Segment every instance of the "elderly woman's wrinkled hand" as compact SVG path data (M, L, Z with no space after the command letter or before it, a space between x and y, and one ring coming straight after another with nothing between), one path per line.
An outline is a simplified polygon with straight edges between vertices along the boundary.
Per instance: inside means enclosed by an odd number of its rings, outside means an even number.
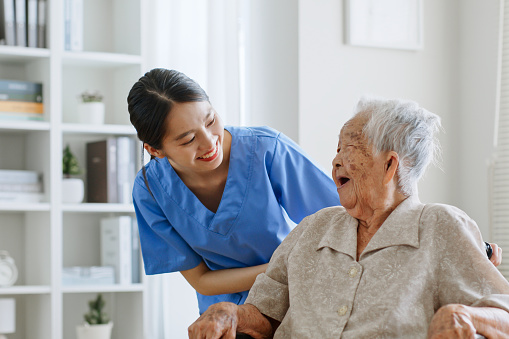
M476 330L474 326L467 306L459 304L450 304L442 307L437 311L433 317L428 330L428 339L457 338L472 338L476 335Z
M236 337L237 321L237 304L226 302L221 302L216 304L211 305L206 312L199 317L188 329L188 334L190 339L197 339L201 338L214 339L224 338L225 339L233 339Z

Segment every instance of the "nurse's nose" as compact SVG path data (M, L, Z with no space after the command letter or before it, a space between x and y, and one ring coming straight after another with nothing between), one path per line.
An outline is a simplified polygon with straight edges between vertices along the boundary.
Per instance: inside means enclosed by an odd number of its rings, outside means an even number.
M216 136L209 132L205 132L204 135L202 146L203 149L208 150L209 150L215 147L217 138Z

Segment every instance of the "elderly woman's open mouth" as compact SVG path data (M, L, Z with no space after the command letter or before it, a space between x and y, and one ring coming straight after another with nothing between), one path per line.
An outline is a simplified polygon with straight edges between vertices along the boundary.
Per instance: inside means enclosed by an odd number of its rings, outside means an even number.
M339 188L343 186L348 182L350 181L350 178L345 177L341 176L339 176L337 177L337 181L339 184Z

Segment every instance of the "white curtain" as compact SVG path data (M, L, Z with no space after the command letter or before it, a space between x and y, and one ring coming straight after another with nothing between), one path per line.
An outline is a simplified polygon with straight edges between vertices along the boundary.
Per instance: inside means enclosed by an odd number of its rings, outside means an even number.
M499 55L499 87L497 105L498 107L497 112L498 116L496 120L495 155L492 168L491 207L491 221L493 229L493 238L496 243L504 249L502 263L498 268L505 277L509 280L509 168L509 0L503 0L501 3L501 16L500 33L501 37Z
M241 85L245 76L245 64L241 56L245 48L245 1L227 0L147 0L148 27L144 30L146 37L145 53L147 61L147 70L157 67L179 70L195 80L206 90L214 107L227 125L239 125L246 121L242 93L246 90ZM187 338L187 328L199 315L195 291L178 272L146 277L148 284L144 307L147 311L144 316L146 339L162 339Z

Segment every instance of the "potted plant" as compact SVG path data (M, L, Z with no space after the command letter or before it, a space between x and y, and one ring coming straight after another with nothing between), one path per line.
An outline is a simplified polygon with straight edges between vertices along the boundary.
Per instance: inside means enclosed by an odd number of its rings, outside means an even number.
M113 322L111 322L108 315L104 311L105 301L102 296L102 294L98 294L95 300L89 300L89 312L84 315L85 323L77 326L77 339L110 339L113 325Z
M71 151L68 144L63 151L62 170L63 168L62 193L62 202L67 203L82 203L84 196L84 184L82 179L78 178L73 178L70 176L80 174L81 172L77 159Z
M96 91L94 92L86 91L81 93L79 97L80 103L78 112L79 116L79 122L87 124L104 124L105 106L103 102L103 96L100 92Z

